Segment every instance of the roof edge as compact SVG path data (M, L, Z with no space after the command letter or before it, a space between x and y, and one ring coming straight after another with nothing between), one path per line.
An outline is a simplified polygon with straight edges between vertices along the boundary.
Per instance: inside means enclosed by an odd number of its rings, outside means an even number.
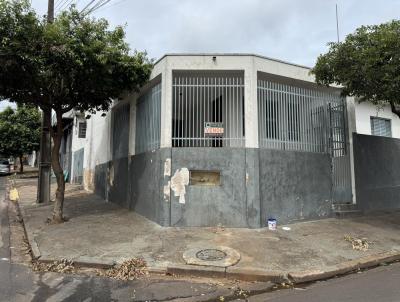
M269 57L261 55L249 53L166 53L161 57L157 60L155 61L154 65L158 64L160 62L165 58L169 56L242 56L255 57L280 63L310 70L312 69L311 67L299 64L289 62L282 60Z

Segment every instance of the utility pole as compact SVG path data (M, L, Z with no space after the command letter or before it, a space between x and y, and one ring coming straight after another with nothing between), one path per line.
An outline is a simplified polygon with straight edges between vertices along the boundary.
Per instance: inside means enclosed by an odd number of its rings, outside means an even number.
M48 23L52 23L54 20L54 0L48 0L48 12L47 19Z
M51 108L43 108L42 117L42 124L40 146L40 154L39 175L38 184L37 203L50 203L50 191L51 169L51 139L50 135L51 119ZM54 20L54 0L48 0L48 10L47 19L48 23L52 23Z
M336 3L336 22L337 36L337 40L338 44L340 42L339 35L339 27L338 12L338 6Z

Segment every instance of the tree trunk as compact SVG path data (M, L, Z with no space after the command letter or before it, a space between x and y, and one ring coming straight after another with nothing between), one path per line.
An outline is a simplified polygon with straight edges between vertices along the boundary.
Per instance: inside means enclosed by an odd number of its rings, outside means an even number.
M56 113L57 119L57 123L56 130L51 130L52 135L53 139L53 147L51 156L51 160L53 171L56 177L57 183L56 195L52 219L52 223L60 223L64 222L63 209L64 198L65 188L65 182L62 168L60 162L60 158L59 153L62 139L63 135L62 118L62 113L59 109Z
M23 173L23 155L19 155L20 167L20 173Z

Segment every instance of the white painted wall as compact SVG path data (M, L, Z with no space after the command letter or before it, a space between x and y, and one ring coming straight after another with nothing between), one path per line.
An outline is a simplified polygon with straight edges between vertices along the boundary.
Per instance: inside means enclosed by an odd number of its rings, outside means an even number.
M88 155L84 164L84 168L94 169L96 165L102 164L108 162L111 158L110 134L111 124L111 111L107 112L105 117L102 117L103 112L98 112L94 115L88 120L88 127L87 132L88 142L86 146L85 151Z
M396 115L392 113L389 105L381 106L377 106L369 102L364 102L360 103L357 101L355 101L355 107L356 129L356 133L362 134L371 135L371 128L370 117L379 117L389 119L391 120L392 133L392 137L396 138L400 138L400 118Z
M88 137L86 134L86 138L79 138L78 135L78 127L79 121L83 121L83 117L77 117L75 113L71 113L71 114L73 118L72 135L71 152L72 150L71 163L71 178L70 176L71 182L72 182L74 175L74 152L75 152L85 147L88 141ZM87 155L85 149L84 154L84 159L83 163L85 168L85 158Z
M29 166L34 167L35 167L35 162L37 157L37 153L36 151L32 151L32 153L28 155L28 162Z
M74 119L72 131L72 140L71 151L73 152L77 151L86 146L86 145L88 141L88 137L86 134L86 138L79 138L78 136L79 126L79 122L83 122L86 120L82 117L78 116L74 116ZM88 124L90 123L87 120Z
M349 145L350 157L351 182L352 190L352 200L353 204L356 204L357 199L356 195L355 176L354 154L353 133L356 132L356 122L355 107L356 103L353 97L347 97L346 100L347 108L348 130Z
M72 133L72 142L71 149L73 153L83 148L84 148L84 158L83 162L84 176L84 185L85 189L90 189L93 181L92 176L93 175L95 166L106 162L110 160L110 131L111 111L104 117L101 116L103 112L98 112L92 116L87 121L86 138L78 138L78 125L80 121L83 121L82 117L74 117L74 121ZM74 172L73 169L74 154L72 154L72 164L71 179L73 179Z
M78 138L78 123L83 120L82 117L75 117L72 134L72 143L71 148L73 152L77 151L84 147L84 159L83 163L84 175L83 179L85 189L90 190L93 188L94 172L96 166L107 162L112 159L111 148L111 126L112 108L102 116L104 112L98 112L95 114L91 114L90 118L86 120L87 124L86 138ZM122 102L131 102L131 108L134 108L135 100L133 94L127 94ZM131 128L130 137L134 137L134 128L133 130L135 118L135 110L131 110ZM72 168L71 175L74 176L73 165L73 154L72 156ZM134 142L135 141L127 137L127 139Z

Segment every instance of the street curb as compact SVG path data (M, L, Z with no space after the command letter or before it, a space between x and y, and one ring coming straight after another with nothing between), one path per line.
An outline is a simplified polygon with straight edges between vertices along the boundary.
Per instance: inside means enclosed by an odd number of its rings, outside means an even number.
M226 276L226 269L222 267L201 266L193 265L169 265L171 266L167 266L166 273L170 275L187 276L203 277L218 278L225 278Z
M361 258L344 262L335 266L330 269L323 271L319 271L317 270L313 271L291 272L288 275L289 279L295 284L299 284L304 283L327 279L338 276L346 274L363 269L372 268L377 266L383 263L389 263L394 262L400 260L400 251L390 251L388 252L383 252L378 254L366 256Z
M26 239L30 247L30 252L32 260L36 260L41 257L41 254L33 235L29 233L26 227L25 223L24 216L26 216L24 209L20 207L19 202L19 200L15 201L11 201L9 197L9 192L11 187L15 186L15 181L13 184L13 180L9 179L8 178L7 185L6 197L8 201L8 202L14 204L16 211L17 216L20 218L20 222L23 228Z
M257 281L279 283L285 283L289 282L289 280L286 272L278 271L270 271L261 269L253 268L242 268L233 266L231 267L227 267L226 277L229 279L236 279L246 281Z
M202 277L217 278L224 278L245 281L253 281L266 282L281 283L289 281L286 274L276 271L268 271L260 269L248 268L238 268L233 266L224 268L224 267L201 266L195 265L172 265L167 267L166 273L171 275L190 276Z
M34 238L34 235L30 233L26 227L24 217L26 217L26 214L23 208L20 207L19 202L15 202L15 205L17 209L17 214L20 216L22 225L25 233L26 238L29 244L31 249L31 253L33 260L38 260L41 256L41 254L38 246Z
M268 282L279 283L288 283L299 284L328 279L333 277L347 274L362 269L374 268L382 263L390 263L400 260L400 251L390 251L353 260L344 262L324 271L315 270L294 272L289 273L277 271L269 271L258 269L231 267L225 268L215 267L180 265L172 265L165 267L148 267L148 273L153 274L164 275L162 274L172 275L198 277L217 278L222 278L246 281ZM88 268L108 269L115 266L117 262L105 262L80 259L76 261L72 259L77 267ZM43 263L51 263L60 259L49 258L38 256L37 261Z
M75 267L80 268L86 268L105 269L109 269L115 266L116 262L94 262L82 260L78 260L76 261L72 259L68 259L68 260L72 260ZM58 259L43 257L37 259L37 262L42 263L48 264L53 263L56 261L60 261L62 259Z

